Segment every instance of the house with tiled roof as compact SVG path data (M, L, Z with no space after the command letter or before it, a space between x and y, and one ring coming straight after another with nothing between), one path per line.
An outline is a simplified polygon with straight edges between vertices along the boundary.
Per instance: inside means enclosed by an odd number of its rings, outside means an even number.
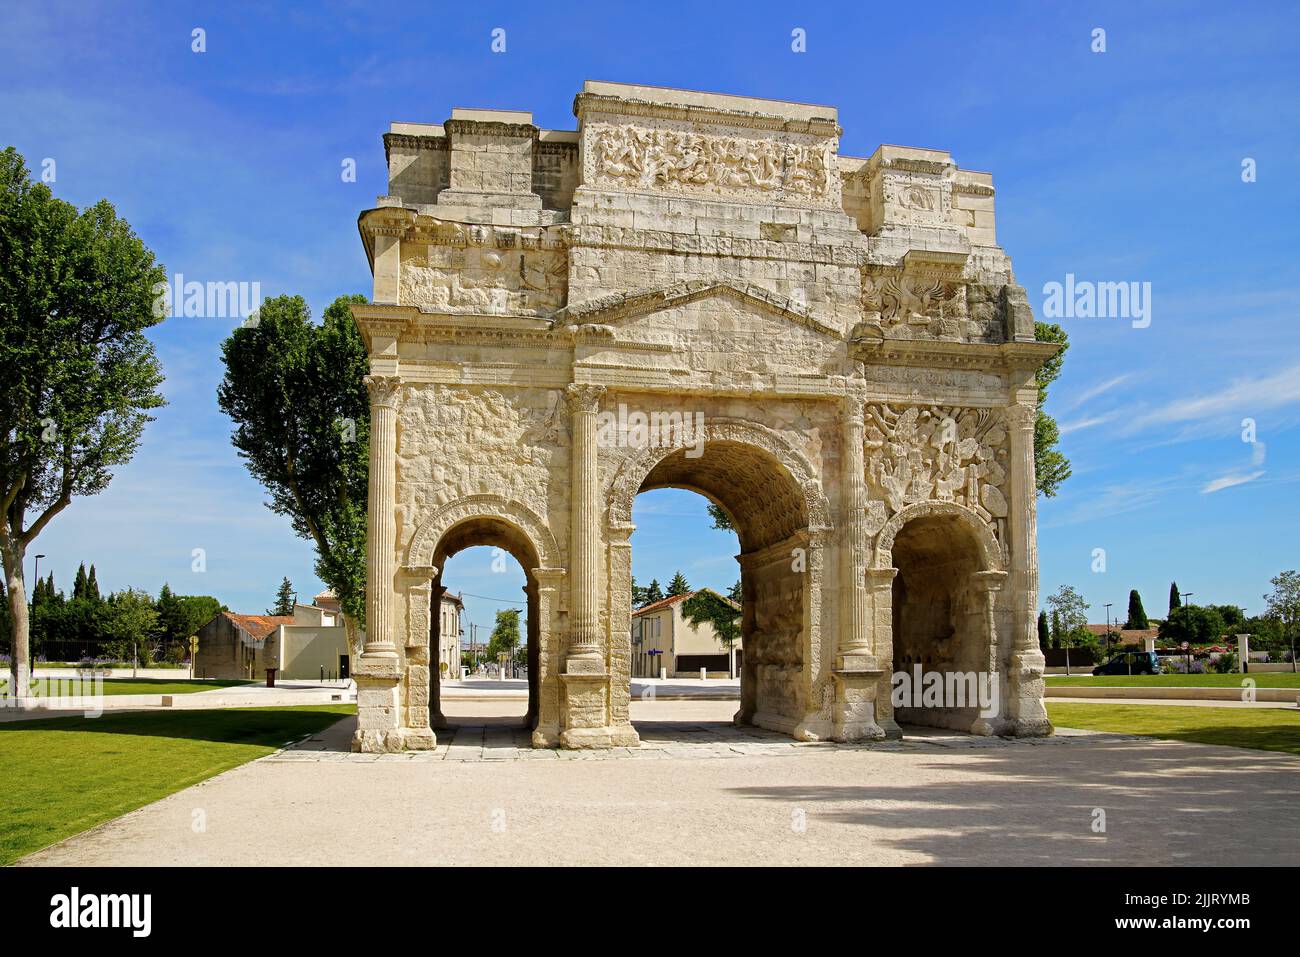
M343 618L335 600L332 608L329 603L308 605L295 604L293 616L250 615L222 612L197 631L199 642L195 663L195 676L203 678L264 680L272 670L279 679L311 679L347 677L350 673L350 653Z
M702 667L710 677L725 677L738 675L743 651L740 638L728 647L718 638L711 623L692 624L686 617L682 607L686 600L701 592L707 592L734 608L738 616L742 610L736 603L710 589L701 589L665 598L632 611L631 630L632 672L633 677L658 677L662 672L671 677L699 677Z

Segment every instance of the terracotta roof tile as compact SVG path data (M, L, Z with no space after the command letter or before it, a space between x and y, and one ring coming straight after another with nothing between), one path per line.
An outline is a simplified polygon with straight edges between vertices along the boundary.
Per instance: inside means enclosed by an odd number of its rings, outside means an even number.
M223 612L224 616L232 621L238 628L257 640L261 640L267 637L281 624L292 624L294 620L293 616L244 615L227 612Z

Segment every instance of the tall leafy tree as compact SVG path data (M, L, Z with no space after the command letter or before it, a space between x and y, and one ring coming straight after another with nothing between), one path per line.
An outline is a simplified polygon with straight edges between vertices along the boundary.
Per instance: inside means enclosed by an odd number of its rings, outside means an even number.
M1038 408L1035 426L1035 440L1034 444L1036 488L1039 493L1048 498L1055 496L1061 484L1072 475L1069 461L1058 449L1060 436L1059 427L1054 418L1044 411L1050 385L1059 377L1069 345L1068 335L1059 324L1035 322L1036 340L1060 344L1063 348L1035 373L1038 392Z
M270 509L289 518L296 533L315 543L317 576L338 595L352 647L358 646L358 629L364 627L369 426L369 400L363 380L368 371L368 355L347 305L368 301L362 295L339 297L324 312L321 325L314 325L302 297L282 296L262 303L257 324L239 328L222 344L226 373L218 394L219 407L236 423L232 441L252 475L268 490Z
M1171 582L1169 594L1168 608L1170 615L1176 609L1182 606L1181 596L1176 582Z
M282 581L277 591L276 600L273 608L268 610L267 614L277 616L293 616L296 599L296 594L290 581L287 577L282 577Z
M673 597L691 592L691 588L681 571L676 571L667 588L667 597Z
M1286 570L1269 580L1273 588L1271 592L1263 596L1267 603L1267 614L1281 623L1284 640L1289 640L1293 670L1297 670L1296 653L1296 634L1300 627L1300 573L1294 570Z
M488 642L487 653L494 661L500 655L512 656L520 643L520 609L506 609L496 612L494 627Z
M96 571L93 562L90 566L86 586L86 596L90 601L98 602L102 600L100 590L97 582Z
M87 590L87 577L85 563L80 563L74 582L72 596L75 599L85 598Z
M0 153L0 384L0 546L13 631L10 685L19 697L29 694L30 630L24 569L27 551L44 529L77 496L98 494L110 483L114 468L130 460L152 411L165 403L158 390L163 378L154 348L144 332L162 320L158 291L164 287L165 270L106 199L82 211L54 197L46 184L33 181L21 156L11 147Z
M652 579L650 585L646 587L645 594L645 606L662 600L666 597L657 579Z
M1144 610L1143 604L1138 590L1131 589L1128 604L1128 615L1125 628L1130 629L1144 630L1150 627L1149 620Z
M1051 641L1051 635L1047 612L1045 611L1040 611L1037 621L1038 638L1041 651L1046 651L1050 647Z

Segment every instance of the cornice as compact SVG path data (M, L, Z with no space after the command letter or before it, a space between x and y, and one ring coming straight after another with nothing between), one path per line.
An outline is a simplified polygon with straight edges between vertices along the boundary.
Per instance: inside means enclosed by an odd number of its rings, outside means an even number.
M696 105L670 104L584 92L580 92L574 99L573 112L582 122L588 112L621 116L639 116L780 132L799 133L823 137L839 137L843 131L836 121L828 117L803 120L786 119L765 114Z

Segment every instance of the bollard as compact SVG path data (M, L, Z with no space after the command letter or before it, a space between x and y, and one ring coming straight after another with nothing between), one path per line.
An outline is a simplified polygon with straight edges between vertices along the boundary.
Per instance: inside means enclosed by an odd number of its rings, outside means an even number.
M659 676L660 680L666 680L667 674L666 666L661 666L659 670Z
M707 681L707 671L706 667L700 667L700 681Z

